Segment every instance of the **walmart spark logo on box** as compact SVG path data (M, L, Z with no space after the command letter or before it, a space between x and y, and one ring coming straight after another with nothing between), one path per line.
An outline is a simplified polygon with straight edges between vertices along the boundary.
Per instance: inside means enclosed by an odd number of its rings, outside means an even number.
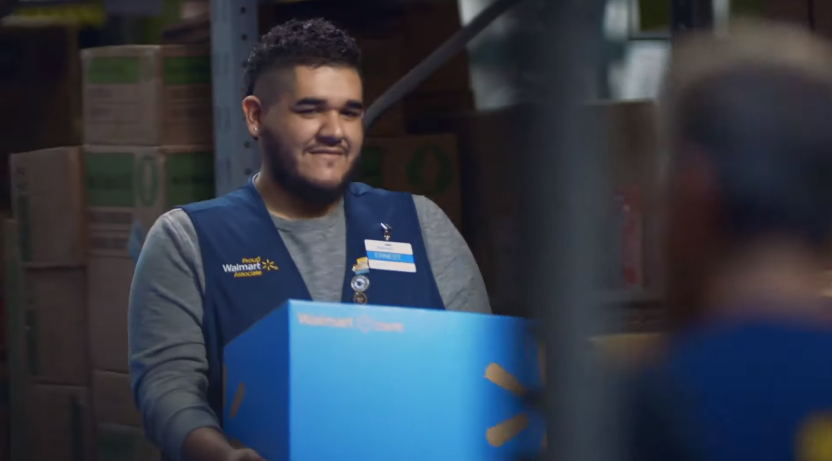
M433 310L289 301L232 341L225 348L225 390L224 429L232 442L253 448L268 460L303 461L502 461L514 460L518 455L536 453L546 441L542 417L530 411L523 396L542 382L541 354L529 331L530 322L516 318Z

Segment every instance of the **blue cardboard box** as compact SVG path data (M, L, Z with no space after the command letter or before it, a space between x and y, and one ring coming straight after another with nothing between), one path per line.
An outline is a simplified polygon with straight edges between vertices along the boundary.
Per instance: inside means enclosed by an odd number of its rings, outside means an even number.
M270 461L514 461L519 454L537 453L544 442L545 430L542 417L530 411L523 396L543 383L539 347L530 334L530 322L515 318L435 310L289 301L228 344L225 349L225 386L224 430L233 441L252 448Z

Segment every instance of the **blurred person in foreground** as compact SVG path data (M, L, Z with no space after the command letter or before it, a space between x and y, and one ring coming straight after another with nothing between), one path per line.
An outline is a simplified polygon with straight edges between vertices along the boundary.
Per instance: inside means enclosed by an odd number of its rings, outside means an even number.
M832 50L807 32L785 26L746 22L736 24L726 36L698 35L682 40L675 49L662 103L666 139L672 154L667 177L664 254L668 309L675 323L662 359L637 379L632 416L632 460L684 460L733 461L790 460L811 461L832 460L832 330L820 296L820 275L832 259Z
M359 50L354 39L330 23L320 19L288 22L272 29L255 48L246 64L248 92L241 104L250 135L258 140L263 156L261 169L245 186L223 197L178 208L162 216L149 232L136 267L130 298L130 368L134 393L149 437L173 460L234 461L263 459L252 450L232 447L221 431L222 399L222 349L228 342L288 299L374 304L486 312L491 311L480 272L464 240L443 211L425 197L379 190L352 181L362 149L364 104ZM388 241L410 249L416 272L393 265L368 267L368 244ZM372 284L356 285L357 278Z

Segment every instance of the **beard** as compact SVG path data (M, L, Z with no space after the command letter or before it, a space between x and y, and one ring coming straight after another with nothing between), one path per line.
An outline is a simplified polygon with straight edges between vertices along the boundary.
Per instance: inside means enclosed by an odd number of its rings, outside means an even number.
M294 196L313 205L320 206L329 206L340 200L357 173L360 162L360 157L355 159L338 184L325 184L303 176L299 171L297 158L293 155L280 147L280 143L266 135L262 138L263 154L268 159L269 171L274 181L285 190Z

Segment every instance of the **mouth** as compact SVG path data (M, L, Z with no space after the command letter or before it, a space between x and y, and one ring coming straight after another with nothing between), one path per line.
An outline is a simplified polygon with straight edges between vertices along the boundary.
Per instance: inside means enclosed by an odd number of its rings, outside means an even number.
M315 155L338 156L346 156L346 152L344 150L335 148L319 148L317 149L309 150L308 153Z

